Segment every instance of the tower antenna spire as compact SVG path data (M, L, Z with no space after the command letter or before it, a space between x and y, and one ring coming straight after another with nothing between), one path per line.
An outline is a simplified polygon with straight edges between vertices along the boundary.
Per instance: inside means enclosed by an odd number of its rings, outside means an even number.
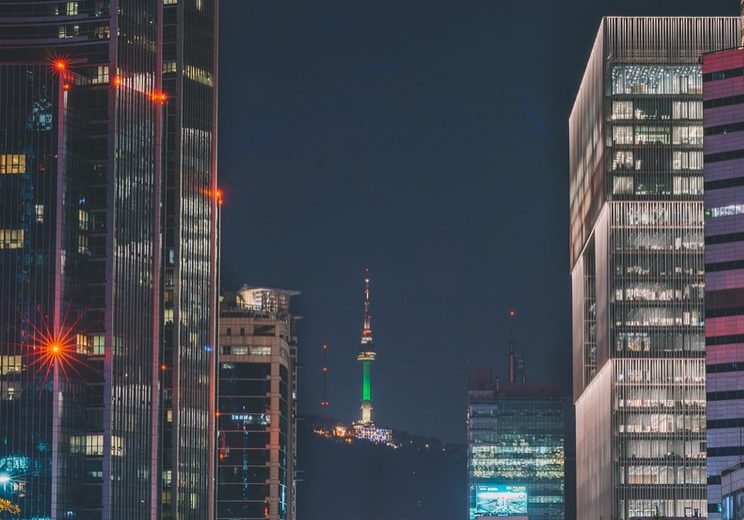
M371 343L372 339L371 313L370 292L370 284L371 280L369 274L369 269L365 268L364 287L364 316L362 336L362 343L368 342Z
M377 355L374 345L371 322L371 299L370 286L371 280L368 267L364 273L364 313L363 324L360 347L357 357L362 366L362 382L361 409L361 415L360 422L363 424L373 424L372 415L372 403L371 380L372 365L375 360Z

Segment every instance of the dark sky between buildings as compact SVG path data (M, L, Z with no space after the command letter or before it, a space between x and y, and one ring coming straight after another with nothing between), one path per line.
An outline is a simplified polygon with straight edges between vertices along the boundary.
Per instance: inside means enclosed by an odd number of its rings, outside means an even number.
M467 364L487 365L504 377L508 339L507 310L517 309L516 339L524 348L529 379L559 381L570 392L571 365L570 292L568 251L568 190L567 119L602 15L737 15L737 0L610 0L308 1L221 0L219 179L226 193L223 211L223 288L234 288L244 283L301 290L296 309L304 318L300 331L301 414L321 411L321 343L329 343L329 413L349 421L358 417L361 371L355 359L362 325L362 271L369 266L373 280L373 326L378 353L373 382L374 414L379 424L457 442L464 442Z

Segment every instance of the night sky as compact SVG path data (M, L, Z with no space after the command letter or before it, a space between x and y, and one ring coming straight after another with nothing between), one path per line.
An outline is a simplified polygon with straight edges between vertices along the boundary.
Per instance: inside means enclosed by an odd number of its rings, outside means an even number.
M467 364L490 365L503 377L508 343L507 310L518 310L517 339L525 351L528 378L559 381L570 393L570 287L568 249L568 184L567 119L602 15L737 15L737 0L610 0L306 1L222 0L220 46L220 181L227 195L223 213L223 288L234 288L244 283L301 290L295 310L305 318L301 328L301 413L317 413L321 397L320 344L329 343L329 413L351 421L358 417L361 371L355 359L362 325L362 272L368 266L373 278L373 326L378 355L373 382L375 413L378 424L464 443Z

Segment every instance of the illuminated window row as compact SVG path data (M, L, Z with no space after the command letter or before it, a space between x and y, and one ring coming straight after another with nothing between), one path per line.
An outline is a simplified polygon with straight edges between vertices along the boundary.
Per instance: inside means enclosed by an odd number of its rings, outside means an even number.
M16 373L20 373L23 367L22 356L18 355L0 355L0 375L6 375Z
M19 249L23 247L24 237L24 230L16 229L0 229L0 250L5 249Z
M100 456L104 455L104 435L89 434L80 436L70 436L70 453L83 454L87 456ZM111 436L111 456L123 456L123 447L122 438L118 436Z
M233 346L223 346L223 354L230 355L246 355L271 356L271 346L261 346L235 345Z
M23 154L0 154L0 175L9 174L22 174L26 173L26 156Z
M703 120L703 103L699 101L672 101L671 114L669 112L668 104L656 103L644 103L639 100L635 102L635 109L633 100L625 100L621 101L613 101L611 119L614 120L667 120L671 119L678 120Z
M653 282L631 284L623 289L615 289L615 301L691 301L702 301L704 288L702 283L692 284L686 284L683 288L675 289L662 282L654 283Z
M184 72L186 77L198 83L211 87L213 86L213 79L212 74L198 67L191 65L186 65Z
M612 80L612 93L628 95L671 94L702 94L702 70L700 65L619 65L613 67L611 72Z
M666 229L670 227L703 227L703 218L702 205L685 202L624 202L615 204L613 208L612 222L613 226L658 226Z
M703 126L668 127L646 126L614 126L612 132L612 145L652 145L654 144L695 145L699 146L703 144Z
M99 356L104 355L105 336L101 335L87 336L79 333L76 337L76 352L84 355Z

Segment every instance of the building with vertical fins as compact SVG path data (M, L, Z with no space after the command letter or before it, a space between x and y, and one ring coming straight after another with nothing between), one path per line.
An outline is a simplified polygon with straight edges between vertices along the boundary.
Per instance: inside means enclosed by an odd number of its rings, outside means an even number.
M743 511L738 498L735 503L730 496L727 508L722 493L722 476L728 468L744 460L744 278L744 100L744 48L740 47L704 55L703 60L703 96L705 169L704 173L705 257L705 284L706 314L705 319L707 391L708 515L709 519L739 518Z
M290 311L291 298L300 292L277 289L244 287L235 292L225 294L221 303L219 343L218 441L217 520L245 519L292 520L296 518L296 488L297 376L296 372L297 346L295 327L296 317Z
M643 518L657 514L668 517L706 516L706 455L703 212L703 74L700 59L704 53L740 45L740 20L736 18L612 18L602 20L570 118L570 247L573 311L573 375L576 412L577 518L582 520Z
M371 281L368 270L365 270L364 287L364 317L361 341L357 359L360 363L362 368L362 377L361 408L360 423L364 425L373 424L372 411L372 366L376 359L377 355L375 348L373 339L371 321L370 286Z
M163 1L151 0L40 2L0 2L0 481L0 496L21 506L20 519L135 520L170 518L161 505L172 481L178 483L179 518L212 518L209 488L214 473L209 444L214 418L212 402L214 357L214 308L203 294L215 292L216 251L209 232L214 228L215 202L210 191L185 190L198 178L214 183L215 119L208 124L193 115L215 110L214 96L195 94L186 77L171 97L164 93L163 49L197 37L187 3L202 14L199 30L199 67L214 73L214 38L216 1L178 2L183 15L165 32ZM182 325L179 354L169 357L163 322L173 318L164 302L172 297ZM187 122L177 128L179 145L168 147L165 140L178 109ZM173 160L192 176L182 183L164 175ZM166 260L179 262L181 282L167 279ZM184 75L202 76L192 58L182 58ZM171 220L177 231L167 247L161 241ZM183 458L163 459L170 447L181 450ZM171 405L176 389L184 391L175 411ZM165 422L178 434L164 435Z

